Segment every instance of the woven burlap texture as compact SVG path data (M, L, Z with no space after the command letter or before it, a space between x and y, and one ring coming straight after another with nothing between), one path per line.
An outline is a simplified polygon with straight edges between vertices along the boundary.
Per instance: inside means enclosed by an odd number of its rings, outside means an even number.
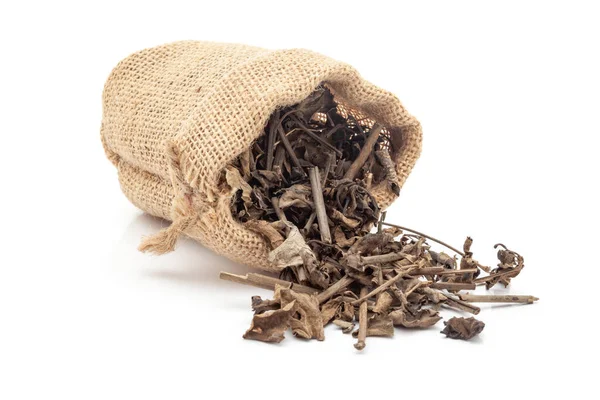
M337 101L386 126L389 133L400 186L405 182L421 151L422 133L419 122L407 112L394 95L367 82L351 66L308 50L267 50L251 46L193 41L183 41L143 50L128 57L119 63L111 73L104 88L101 139L108 158L117 167L122 191L134 205L151 214L172 221L171 226L143 243L141 249L161 253L172 250L179 235L185 234L218 253L240 263L267 270L273 270L267 261L269 247L261 236L245 228L233 218L230 209L234 190L223 183L222 170L261 135L273 110L300 102L322 83L331 89ZM386 208L395 198L384 183L372 189L381 208Z

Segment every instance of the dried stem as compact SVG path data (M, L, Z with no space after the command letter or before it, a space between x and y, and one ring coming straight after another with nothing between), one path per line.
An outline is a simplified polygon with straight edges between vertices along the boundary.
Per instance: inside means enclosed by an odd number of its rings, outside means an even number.
M356 305L386 290L386 289L394 284L414 270L415 264L406 267L407 269L398 273L398 274L381 285L372 291L365 295L360 295L362 296L351 304Z
M348 286L354 282L354 279L348 276L345 276L325 290L317 295L318 300L320 305L321 304L328 300L336 294L348 287Z
M430 287L436 289L443 289L455 291L460 290L475 290L477 286L473 283L450 282L434 282L436 283L432 283Z
M383 127L379 124L375 124L372 128L369 135L366 140L358 156L351 165L344 176L345 179L353 180L356 176L373 151L373 148L378 139L380 134Z
M221 271L219 277L221 279L242 284L248 285L265 289L274 290L276 285L279 285L285 288L291 289L297 292L310 294L314 294L318 293L318 290L310 287L295 283L255 273L249 273L244 276L232 274L227 272Z
M480 308L473 305L469 303L452 296L449 293L443 292L442 293L447 299L446 301L447 305L476 315L480 313Z
M275 137L277 130L278 125L279 127L279 118L280 112L278 109L273 115L271 122L268 138L267 151L267 161L266 170L272 170L273 165L274 153L274 145Z
M384 222L381 223L384 225L394 227L403 230L407 231L412 232L418 235L426 238L436 242L452 250L458 254L464 257L465 255L464 253L451 246L440 240L434 238L430 236L414 230L404 227L397 225Z
M287 223L288 221L286 216L282 209L279 206L279 198L275 197L274 196L271 200L275 213L279 219L283 222Z
M278 129L281 142L285 148L289 155L291 160L295 167L296 167L304 174L305 174L299 161L288 139L285 134L280 124L278 128Z
M335 157L331 152L328 156L322 178L321 179L321 186L323 187L326 185L327 179L331 169L331 167L335 161Z
M325 147L335 152L340 156L342 156L342 152L338 149L336 148L324 139L317 135L309 129L303 125L300 121L296 119L296 121L298 124L301 130L314 140L321 144Z
M373 178L373 173L369 172L366 177L366 189L369 190L371 189Z
M473 302L480 302L503 303L520 303L531 304L540 299L536 297L528 295L483 295L463 294L459 294L460 299L464 301Z
M321 240L326 243L331 244L331 234L329 228L327 213L326 212L320 180L318 166L313 168L309 169L309 176L311 184L312 194L320 232Z
M363 350L367 344L365 343L366 339L368 326L368 305L366 299L360 304L359 311L359 323L358 340L354 347L358 350ZM360 293L360 297L365 298L368 290L366 287L362 287Z
M494 274L480 278L475 279L473 282L477 285L485 284L486 282L497 278L508 277L512 277L517 274L521 271L522 267L518 268L515 268L508 271L506 271Z
M403 259L406 259L412 262L412 257L409 255L403 254L399 252L394 253L390 253L381 255L369 256L360 258L360 264L363 265L372 264L385 263L389 263Z

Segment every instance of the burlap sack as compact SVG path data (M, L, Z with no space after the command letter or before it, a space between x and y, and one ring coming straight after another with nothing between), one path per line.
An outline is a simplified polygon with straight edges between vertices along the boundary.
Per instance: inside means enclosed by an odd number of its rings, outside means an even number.
M337 101L374 119L387 127L393 147L392 159L396 162L399 185L403 184L418 158L421 148L422 133L419 122L407 112L396 97L364 80L349 65L310 51L298 49L273 51L250 46L191 41L184 41L143 50L128 57L119 63L109 76L103 94L102 142L107 156L117 168L122 189L129 200L140 209L173 222L171 226L142 242L141 249L161 253L172 250L180 234L184 234L232 260L267 270L272 269L267 262L268 245L261 236L245 228L233 219L230 210L233 191L222 180L222 170L261 135L270 116L275 109L300 102L322 83L331 89ZM382 210L394 200L394 195L382 184L372 190Z

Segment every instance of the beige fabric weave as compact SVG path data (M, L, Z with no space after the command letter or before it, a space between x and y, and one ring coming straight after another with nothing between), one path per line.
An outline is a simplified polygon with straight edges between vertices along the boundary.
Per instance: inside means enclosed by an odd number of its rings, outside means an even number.
M273 51L244 45L186 41L173 43L137 52L120 62L110 75L104 89L101 137L107 156L117 168L122 190L132 203L150 214L174 221L169 228L147 242L143 248L160 253L172 250L179 234L185 234L217 252L241 263L269 270L267 259L268 246L260 235L246 229L233 219L230 210L232 190L222 183L221 175L224 168L261 135L270 116L275 109L300 102L323 82L331 89L337 101L368 116L387 127L394 150L392 157L397 166L399 185L403 184L420 154L422 135L420 124L403 107L395 96L367 82L349 65L310 51L298 49ZM380 207L385 208L396 198L383 184L373 189Z

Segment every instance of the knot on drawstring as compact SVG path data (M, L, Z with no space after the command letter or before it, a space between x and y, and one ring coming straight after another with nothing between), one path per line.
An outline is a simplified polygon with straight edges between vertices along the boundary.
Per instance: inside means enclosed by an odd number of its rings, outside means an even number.
M200 210L195 210L193 204L192 198L190 194L185 194L174 200L173 211L173 221L170 226L149 237L145 237L137 249L143 252L149 252L158 255L164 254L173 251L179 237L195 224L199 217Z

